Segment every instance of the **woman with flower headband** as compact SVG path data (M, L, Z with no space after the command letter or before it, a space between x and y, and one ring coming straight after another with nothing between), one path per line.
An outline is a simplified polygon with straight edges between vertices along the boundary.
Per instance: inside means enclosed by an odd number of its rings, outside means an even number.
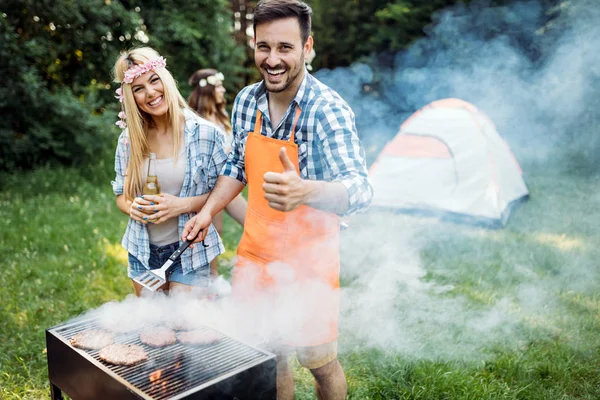
M191 110L179 92L172 76L166 68L166 61L153 49L146 47L131 50L121 55L117 60L114 67L115 82L121 84L116 93L122 107L117 125L124 129L118 140L115 161L116 178L112 183L118 208L130 218L122 243L129 253L128 260L128 275L132 280L136 296L141 294L142 286L134 280L150 269L159 268L178 247L183 226L203 205L208 193L213 187L226 158L223 146L223 137L215 125L207 122ZM165 291L203 289L208 286L210 274L209 263L225 250L220 238L211 224L204 246L195 246L182 253L166 283L161 289ZM150 152L156 154L156 170L161 189L160 195L142 195Z
M214 69L207 68L196 71L188 80L189 85L192 86L193 90L188 99L188 105L204 118L216 124L221 130L224 136L226 154L230 151L233 139L232 128L226 108L225 94L226 90L223 84L224 74ZM239 194L225 209L231 217L243 226L247 207L247 201ZM222 234L223 226L223 216L221 211L213 219L213 223L220 235ZM211 276L215 278L218 274L218 263L216 258L211 263Z

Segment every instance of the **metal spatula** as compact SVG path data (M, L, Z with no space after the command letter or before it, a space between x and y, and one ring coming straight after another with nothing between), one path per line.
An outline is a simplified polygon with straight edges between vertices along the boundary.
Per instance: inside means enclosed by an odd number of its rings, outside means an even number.
M185 240L180 246L169 258L163 265L161 268L149 270L139 277L133 279L137 282L151 291L155 291L167 282L167 274L174 263L189 246L193 242L191 241ZM201 244L205 247L209 247L202 241Z

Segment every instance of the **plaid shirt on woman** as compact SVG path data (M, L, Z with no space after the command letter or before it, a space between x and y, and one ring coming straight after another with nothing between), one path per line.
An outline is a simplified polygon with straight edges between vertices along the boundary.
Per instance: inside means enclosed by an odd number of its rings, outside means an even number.
M223 149L223 136L215 125L201 118L192 111L185 109L184 143L186 148L186 166L184 180L179 197L189 197L202 195L210 191L214 186L219 173L227 159ZM182 253L181 258L182 269L184 273L202 268L208 280L210 271L209 262L225 250L221 240L212 223L204 241L209 247L199 245ZM123 247L141 262L145 267L149 269L150 244L147 226L130 218L122 242ZM129 159L129 141L126 129L119 137L115 159L115 180L111 182L115 195L123 194L125 175ZM178 235L181 236L184 225L195 213L185 214L179 215L178 228Z
M361 145L357 133L354 114L348 105L338 94L305 71L305 76L294 99L290 104L278 126L273 130L269 116L266 88L262 81L245 88L238 94L234 103L232 118L234 140L232 149L221 174L235 178L244 184L247 184L244 166L244 155L248 133L254 130L257 107L263 115L261 134L276 139L289 141L296 107L300 107L302 112L296 127L295 142L298 146L300 175L304 179L338 182L342 183L348 192L349 206L346 216L366 210L372 201L373 190L368 178L364 150Z

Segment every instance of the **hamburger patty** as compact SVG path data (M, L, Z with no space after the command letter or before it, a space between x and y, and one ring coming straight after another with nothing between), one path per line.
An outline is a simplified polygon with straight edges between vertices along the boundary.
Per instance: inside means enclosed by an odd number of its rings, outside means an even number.
M196 331L181 332L177 334L177 338L179 342L183 344L194 345L200 346L213 344L217 342L222 339L222 335L216 332L209 330L194 330Z
M140 332L139 338L141 342L152 347L164 347L176 343L177 339L174 331L168 328L164 327L153 327L155 328L146 329Z
M98 350L113 343L114 343L114 337L112 333L102 330L95 329L91 329L80 332L71 337L70 342L71 345L77 348L89 350Z
M146 351L141 346L132 344L112 344L100 350L98 356L100 359L110 364L130 366L145 360L148 358Z

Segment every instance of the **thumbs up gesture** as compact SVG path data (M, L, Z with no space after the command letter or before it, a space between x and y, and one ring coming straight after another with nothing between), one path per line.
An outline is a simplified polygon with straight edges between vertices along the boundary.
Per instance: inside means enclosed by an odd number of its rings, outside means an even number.
M294 165L289 158L287 154L286 150L283 146L278 154L283 168L283 172L267 172L264 176L264 181L263 188L265 192L265 198L268 202L270 207L280 211L290 211L305 203L306 193L306 186L304 181L298 174Z

